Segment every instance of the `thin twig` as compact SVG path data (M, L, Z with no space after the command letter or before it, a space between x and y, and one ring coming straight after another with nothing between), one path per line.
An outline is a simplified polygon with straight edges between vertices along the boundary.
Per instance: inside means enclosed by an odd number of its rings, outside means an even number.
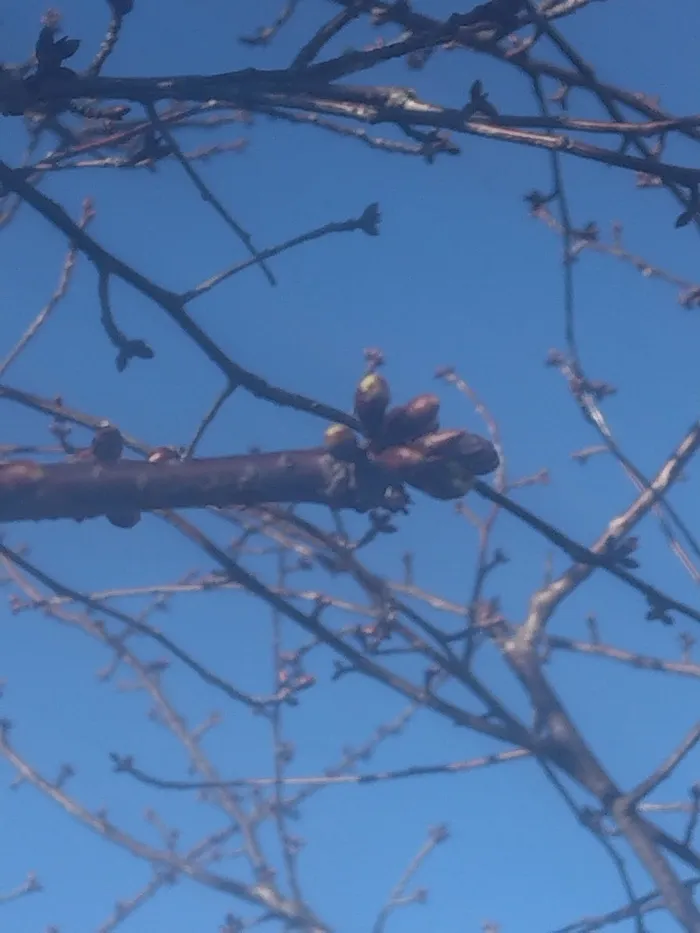
M370 205L359 218L340 221L331 222L288 240L276 246L262 250L259 254L260 258L253 258L236 264L204 281L193 289L182 294L181 298L183 302L187 303L205 294L220 283L265 259L273 257L302 244L316 240L331 234L355 231L361 229L366 231L371 220L368 215L376 205Z
M184 455L184 459L188 459L193 457L199 444L207 430L211 425L216 417L236 389L230 385L226 385L219 394L212 405L209 411L205 415Z
M654 772L641 782L638 786L628 793L627 799L632 807L651 793L667 779L700 740L700 721L690 731L681 744Z
M0 363L0 377L4 376L7 370L47 321L58 304L65 296L68 290L76 262L78 252L75 246L71 244L65 258L57 286L47 303L27 329L15 346ZM84 230L95 216L95 211L91 199L85 198L83 205L83 212L78 224L80 228Z
M168 127L160 118L154 104L147 102L145 108L152 124L165 141L204 201L210 204L215 211L235 233L257 262L271 285L276 285L276 279L256 248L249 233L238 223L205 183L184 154L174 135Z
M300 786L306 788L319 788L340 785L364 785L420 777L459 774L531 756L531 752L525 749L513 749L494 754L436 765L417 765L400 769L362 773L315 775L292 777L269 777L226 779L218 781L200 781L159 778L138 767L131 757L112 754L112 758L116 772L128 774L140 782L163 790L180 791L199 791L229 787L238 788L286 786Z
M430 829L427 839L411 861L396 885L392 890L386 902L381 908L372 928L372 933L384 933L388 919L393 911L398 907L418 901L424 901L426 894L422 889L418 889L413 896L407 896L405 892L409 883L425 861L432 853L436 847L446 841L449 837L447 826L439 825Z

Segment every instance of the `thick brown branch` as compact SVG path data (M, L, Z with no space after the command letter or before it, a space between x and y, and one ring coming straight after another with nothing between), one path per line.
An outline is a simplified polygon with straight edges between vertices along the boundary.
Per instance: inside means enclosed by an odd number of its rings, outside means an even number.
M389 484L388 477L377 469L362 470L336 460L324 448L201 459L173 459L162 462L124 460L113 463L100 463L93 460L46 464L24 461L0 464L0 522L70 518L80 520L105 515L110 516L165 509L259 504L267 502L321 503L340 509L346 508L362 510L386 504L385 493Z

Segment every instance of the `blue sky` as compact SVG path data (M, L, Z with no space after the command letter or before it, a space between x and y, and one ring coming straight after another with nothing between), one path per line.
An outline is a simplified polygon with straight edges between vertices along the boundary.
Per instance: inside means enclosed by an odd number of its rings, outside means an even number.
M549 187L549 164L541 153L465 137L462 155L428 165L316 130L258 119L253 127L232 127L218 138L249 137L248 151L200 165L206 180L260 245L270 245L331 220L355 216L372 200L382 205L381 236L345 235L325 239L274 259L277 289L252 268L193 305L195 317L236 361L278 384L347 409L369 345L383 348L394 394L399 399L433 389L436 366L453 364L486 401L500 424L511 478L550 468L552 484L524 490L519 501L586 543L635 497L633 487L610 458L595 458L582 470L569 454L595 441L557 373L542 366L548 348L564 344L560 245L554 234L527 216L523 193ZM416 880L430 889L430 904L398 913L389 928L404 933L477 931L485 918L500 921L504 932L545 931L624 902L615 872L602 850L576 823L533 764L518 762L470 774L328 789L310 801L295 831L308 841L301 861L305 892L316 911L339 931L365 931L432 823L448 822L453 837L433 855ZM189 797L152 792L110 772L108 752L133 753L143 768L163 776L186 777L186 757L173 738L147 719L146 698L97 683L95 673L108 656L84 635L38 613L14 616L1 604L0 676L8 682L2 712L13 720L16 748L50 777L68 760L78 769L68 788L91 809L107 806L116 823L158 845L142 814L149 805L181 828L185 847L220 824L217 812ZM70 294L5 381L110 420L149 443L186 444L222 384L218 374L156 308L122 286L113 289L118 318L127 333L150 341L158 356L118 374L100 324L94 270L80 259ZM576 268L579 339L587 372L619 388L604 409L623 448L642 470L653 473L697 417L697 314L679 308L673 290L601 255L585 255ZM0 909L5 933L34 933L54 922L62 933L90 933L149 879L149 868L90 834L29 787L0 791L0 893L36 870L47 890ZM102 170L59 173L42 188L77 217L83 197L93 195L97 214L90 231L99 241L162 285L183 290L244 256L241 245L187 183L178 164L167 163L157 173ZM308 0L270 49L250 50L236 40L273 17L278 4L175 0L166 7L137 1L106 75L211 73L254 65L279 68L334 8L324 0ZM548 673L597 753L623 786L637 782L675 747L696 719L696 685L577 656L557 656ZM695 15L691 0L676 3L672 23L660 6L612 0L561 24L564 32L608 80L662 97L663 106L680 113L697 112L698 65L693 30L678 31L677 22ZM151 516L128 532L97 522L7 529L8 544L29 543L33 559L58 579L86 590L164 583L205 565L199 553ZM575 224L597 220L607 239L612 221L623 222L627 247L681 276L697 279L697 234L691 226L675 231L676 206L662 190L637 191L631 174L567 161L566 177ZM269 611L250 598L225 592L182 596L158 621L168 634L243 688L265 692L270 686ZM358 679L329 683L330 659L319 654L310 666L321 682L286 719L298 752L291 774L318 773L406 707L400 697ZM447 505L421 499L396 535L374 544L365 557L372 568L397 579L404 550L415 550L418 583L455 601L470 592L477 542L474 530ZM55 288L67 244L27 208L2 235L0 357L11 349ZM270 730L175 666L164 684L193 726L215 708L225 717L203 744L227 776L271 775ZM551 631L585 638L585 614L596 611L606 640L632 650L677 658L679 631L645 623L643 602L610 578L595 578L564 604ZM428 99L457 103L477 77L501 111L533 113L536 106L520 79L480 56L451 53L418 74L393 65L376 71L376 82L412 84ZM324 423L236 394L207 436L201 454L318 444ZM421 712L400 737L388 740L363 770L466 759L498 747ZM123 925L129 933L215 931L232 905L224 897L184 882L158 896ZM550 553L549 545L506 515L494 538L512 559L489 583L510 619L520 621ZM649 519L642 526L641 568L649 580L687 602L697 603L697 591ZM43 7L34 0L1 12L0 60L21 61L32 48ZM61 5L66 32L84 40L75 65L86 65L106 28L108 6L68 0ZM2 443L49 442L45 419L5 404ZM485 651L479 671L521 713L523 698L493 653ZM466 399L441 385L445 424L484 429ZM700 525L696 471L670 497L692 529ZM696 753L654 799L682 799L700 764ZM23 144L20 126L4 118L0 156L17 165ZM299 582L350 595L350 585L313 572ZM656 916L648 926L655 933L677 928ZM434 0L429 12L450 13L450 0ZM189 135L182 140L193 148L215 137ZM358 27L340 45L367 41ZM631 865L640 893L648 889L644 875ZM573 112L596 113L574 95ZM293 645L300 639L290 624L284 637ZM13 772L0 764L5 789ZM208 523L224 542L227 528ZM244 871L233 860L221 870ZM679 145L673 157L692 159Z

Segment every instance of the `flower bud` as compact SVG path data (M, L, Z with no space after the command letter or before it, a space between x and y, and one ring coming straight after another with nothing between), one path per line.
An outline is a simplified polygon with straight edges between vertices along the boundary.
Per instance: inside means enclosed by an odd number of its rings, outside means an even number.
M324 433L324 438L325 444L328 450L336 459L344 461L355 461L359 452L358 440L352 429L343 424L335 423L328 426Z
M107 424L103 424L94 435L90 449L92 456L97 460L103 463L113 463L119 460L122 454L124 445L123 438L119 429L114 426Z
M383 422L385 413L390 399L390 391L387 381L377 373L370 373L360 381L355 394L355 412L363 427L369 436L375 435L379 430Z
M436 430L439 424L438 417L440 402L436 395L427 393L416 397L405 404L393 408L386 414L381 434L381 443L383 447L387 447L412 441L424 434Z
M396 446L387 449L375 456L374 460L396 478L400 482L411 482L425 471L426 463L424 455L419 451L407 446Z
M428 495L436 499L447 500L461 498L473 487L474 475L459 462L449 460L442 462L438 461L433 463L419 476L409 482Z
M375 236L379 235L379 225L381 216L378 203L375 202L369 205L365 210L357 222L357 227L368 235Z
M462 430L452 429L443 430L429 433L417 438L411 445L429 457L434 458L444 458L459 455L463 438L465 437L466 432Z
M498 468L500 461L498 453L493 443L486 438L465 431L459 441L458 450L450 459L456 460L470 473L474 476L484 475L492 472Z

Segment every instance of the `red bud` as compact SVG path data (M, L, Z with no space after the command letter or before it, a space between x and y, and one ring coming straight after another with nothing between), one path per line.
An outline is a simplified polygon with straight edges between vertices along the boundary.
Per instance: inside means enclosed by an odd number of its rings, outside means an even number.
M459 442L459 449L456 458L473 476L485 475L492 472L498 468L500 460L497 450L492 442L478 435L465 432Z
M438 397L433 394L424 394L416 397L405 404L391 409L385 417L380 440L382 447L387 447L412 441L429 432L436 430L439 426L438 417L440 403Z
M450 429L438 431L426 434L418 438L413 442L412 446L424 453L426 456L443 458L458 455L460 451L462 442L466 434L464 430Z
M374 457L375 461L382 465L386 470L395 475L400 482L411 482L425 471L426 463L424 455L419 451L407 446L395 446L385 450Z
M421 475L409 482L433 498L447 500L460 498L468 492L473 486L474 475L457 461L433 462Z

